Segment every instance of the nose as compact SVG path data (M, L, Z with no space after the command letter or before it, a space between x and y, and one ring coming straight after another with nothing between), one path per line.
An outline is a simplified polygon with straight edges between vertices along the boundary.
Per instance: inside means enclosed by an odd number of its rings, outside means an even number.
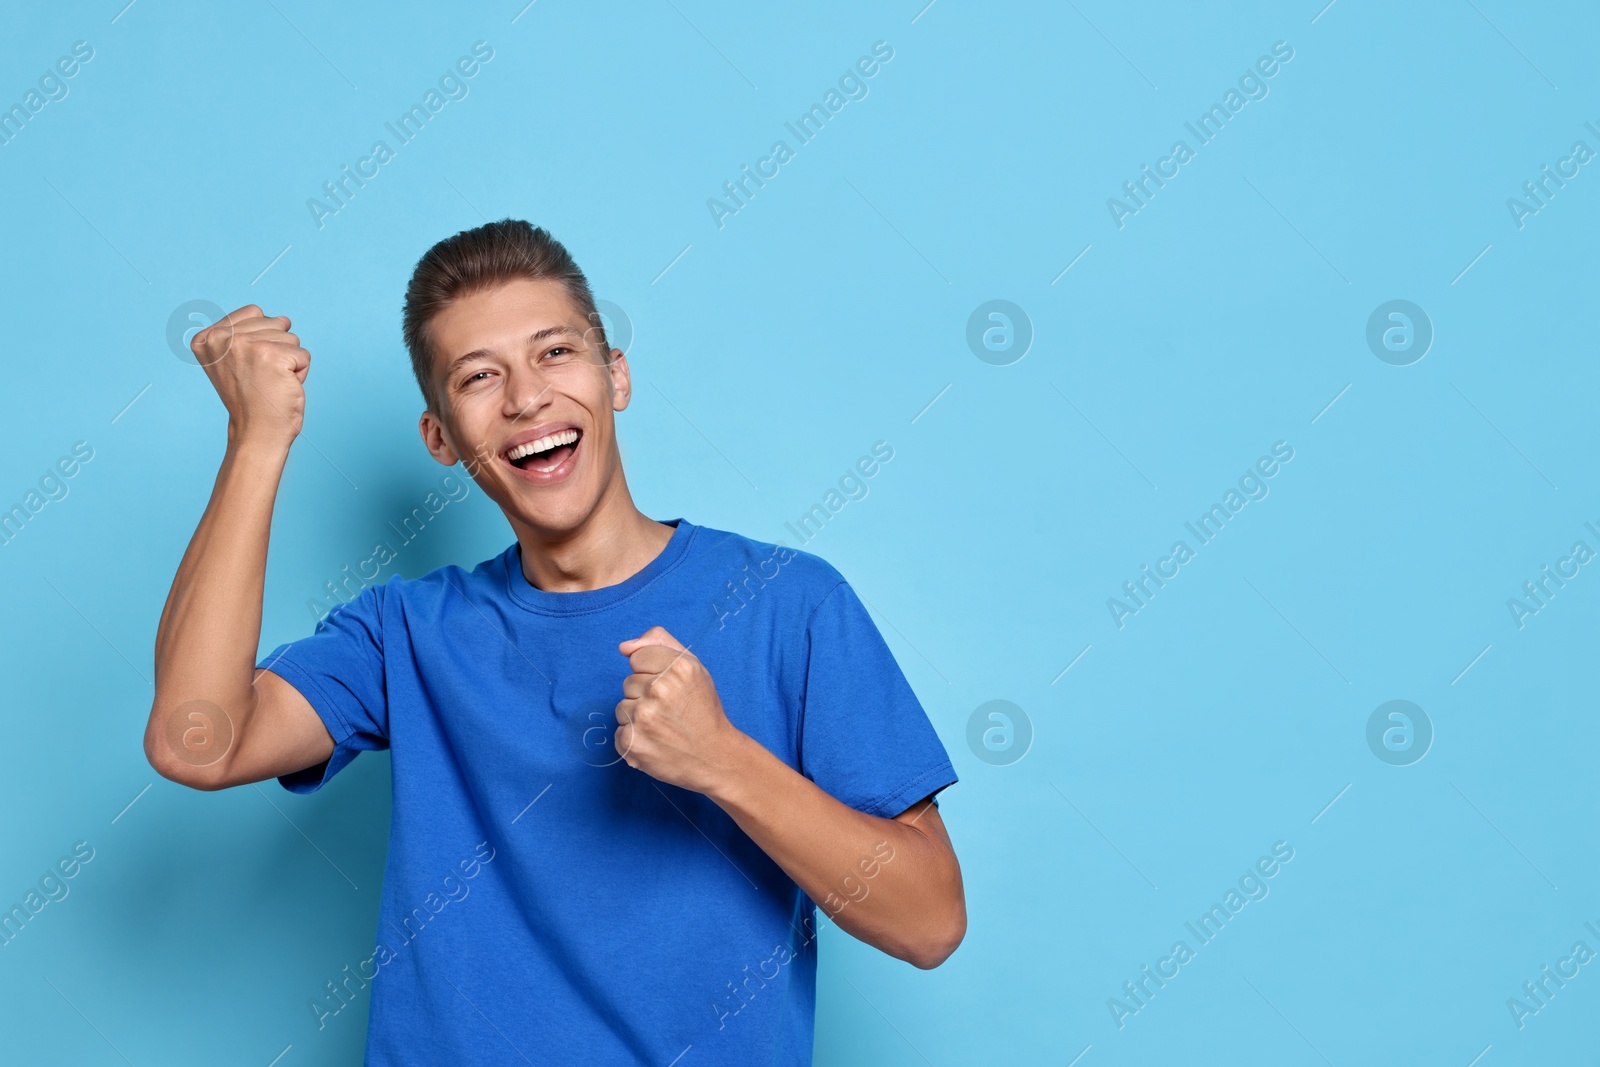
M509 371L508 387L505 391L505 416L512 421L520 419L547 403L549 398L550 383L544 380L544 376L530 365L514 365Z

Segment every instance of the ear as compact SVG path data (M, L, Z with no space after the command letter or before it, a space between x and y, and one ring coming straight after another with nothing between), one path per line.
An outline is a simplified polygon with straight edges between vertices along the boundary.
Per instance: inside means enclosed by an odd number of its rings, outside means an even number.
M619 348L610 350L610 360L607 370L609 378L613 411L624 411L631 399L631 372L624 353Z
M419 431L425 446L432 457L441 464L452 467L461 460L449 437L442 421L431 409L425 409L419 420Z

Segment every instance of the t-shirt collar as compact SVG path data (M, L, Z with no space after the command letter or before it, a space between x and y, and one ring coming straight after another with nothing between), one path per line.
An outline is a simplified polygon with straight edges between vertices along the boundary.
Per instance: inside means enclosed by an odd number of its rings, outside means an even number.
M620 583L596 589L565 592L554 592L538 589L527 580L522 567L520 542L514 542L501 557L507 591L514 602L535 612L553 615L572 615L602 610L620 603L639 593L678 563L684 555L697 527L681 518L657 520L674 528L667 544L646 566Z

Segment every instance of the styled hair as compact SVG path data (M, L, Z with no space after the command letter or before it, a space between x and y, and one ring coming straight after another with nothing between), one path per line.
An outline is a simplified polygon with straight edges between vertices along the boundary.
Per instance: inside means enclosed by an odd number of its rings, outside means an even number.
M551 279L560 283L591 326L587 338L598 344L603 357L610 349L589 283L567 249L546 231L525 221L507 218L460 232L435 244L419 259L406 289L403 313L403 336L420 389L430 411L441 412L432 377L435 354L429 327L432 319L457 299L519 278Z

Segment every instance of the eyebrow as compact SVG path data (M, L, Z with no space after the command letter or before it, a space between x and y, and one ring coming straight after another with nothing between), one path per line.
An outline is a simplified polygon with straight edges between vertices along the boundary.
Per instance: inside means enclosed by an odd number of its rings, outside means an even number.
M559 324L541 328L528 336L527 345L532 346L550 337L561 335L581 337L578 331L570 325ZM461 368L470 363L490 357L494 353L489 349L479 347L452 360L446 370L446 378L451 377Z

